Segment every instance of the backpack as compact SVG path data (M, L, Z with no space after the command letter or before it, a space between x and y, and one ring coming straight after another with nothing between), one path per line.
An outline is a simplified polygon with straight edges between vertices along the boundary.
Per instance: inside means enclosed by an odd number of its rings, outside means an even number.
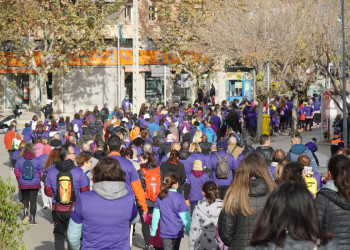
M32 180L34 176L34 169L32 160L25 160L23 164L22 171L21 170L22 174L22 178L25 180Z
M21 142L21 140L18 140L17 137L17 132L15 132L15 136L12 141L12 150L17 150L19 146L19 145Z
M71 173L70 170L67 172L62 172L60 171L57 175L56 193L55 198L56 202L63 205L73 205L76 200L75 192L73 184L73 178Z
M104 109L102 109L101 112L101 117L105 117L106 113Z
M229 176L229 167L228 158L228 154L226 151L224 157L220 157L218 153L216 152L214 152L218 160L217 161L216 167L215 174L218 180L219 179L227 179Z
M149 201L155 202L157 198L160 191L160 171L159 167L157 167L153 169L147 169L143 168L140 170L144 173L145 189L145 195L146 199L151 200Z
M99 110L94 110L93 113L94 118L95 117L99 117Z
M315 172L310 172L307 176L306 174L305 181L307 185L308 190L315 196L313 197L316 197L317 189L317 183L316 178L313 177L313 173Z

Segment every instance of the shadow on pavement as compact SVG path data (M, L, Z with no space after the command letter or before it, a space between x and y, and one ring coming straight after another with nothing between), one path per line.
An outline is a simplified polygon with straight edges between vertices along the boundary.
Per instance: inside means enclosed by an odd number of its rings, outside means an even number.
M41 245L36 247L35 250L43 250L54 249L54 243L49 241L44 241L40 243L43 245Z

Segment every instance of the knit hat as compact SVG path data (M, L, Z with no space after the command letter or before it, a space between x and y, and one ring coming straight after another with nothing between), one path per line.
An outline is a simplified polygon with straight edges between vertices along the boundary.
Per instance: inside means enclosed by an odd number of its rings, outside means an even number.
M193 164L193 170L198 171L203 171L202 163L201 160L195 160Z

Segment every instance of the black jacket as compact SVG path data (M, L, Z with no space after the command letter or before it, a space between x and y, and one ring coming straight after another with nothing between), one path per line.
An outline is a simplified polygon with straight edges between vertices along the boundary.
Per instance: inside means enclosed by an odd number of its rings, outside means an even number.
M163 162L160 167L160 171L161 179L163 180L166 175L170 173L173 173L178 176L180 181L178 191L181 191L184 184L186 180L186 174L184 166L180 161L178 165L171 164L167 162Z
M167 154L171 152L171 148L172 142L165 142L164 144L163 142L157 152L158 154L158 155L162 156L166 156Z
M334 190L326 188L322 188L317 194L315 201L316 206L321 227L323 231L327 233L329 232L333 233L333 239L337 241L340 245L340 249L350 249L350 201L346 201L344 198L340 197L338 193Z
M264 159L266 163L267 167L271 166L273 153L274 153L274 149L270 146L260 146L256 148L256 152L260 154Z
M250 179L250 185L249 200L252 207L256 214L247 216L243 216L238 211L236 215L232 215L231 213L227 214L222 210L219 217L218 224L218 233L222 240L225 245L229 246L229 249L234 249L236 250L243 249L248 246L253 232L256 220L259 214L262 210L267 200L268 196L268 187L266 182L262 179Z

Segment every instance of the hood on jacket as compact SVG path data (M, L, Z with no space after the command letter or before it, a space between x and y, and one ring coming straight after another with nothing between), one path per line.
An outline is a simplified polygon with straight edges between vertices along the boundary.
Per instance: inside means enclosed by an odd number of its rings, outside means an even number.
M306 151L308 149L305 145L301 144L295 144L291 147L290 151L295 154L299 155Z
M184 160L185 160L192 154L190 152L181 150L179 152L179 159Z
M178 171L179 167L182 163L180 161L179 164L171 164L167 162L163 163L166 164L166 165L170 171L174 171L172 172Z
M202 199L204 200L199 201L197 207L200 214L201 212L201 218L203 218L204 222L203 220L202 226L206 226L210 224L213 220L217 221L218 216L219 217L221 210L223 206L223 201L219 199L218 199L213 203L209 205L208 201L206 199Z
M321 194L328 198L328 199L334 203L338 206L345 210L350 210L350 202L345 200L345 199L340 196L336 191L323 187L323 189L322 187L318 193L318 195ZM332 184L328 185L331 186L331 185Z
M73 161L69 159L69 160L60 161L55 164L56 169L62 172L67 172L74 168L75 167L76 167Z
M191 173L196 177L194 178L199 178L200 177L205 173L204 170L191 170Z
M25 160L31 160L35 158L36 156L33 152L29 151L27 151L22 154L24 155L22 155Z
M265 180L260 178L257 179L253 178L254 179L250 179L249 188L249 196L252 197L261 197L267 195L268 195L268 186Z
M125 188L125 182L117 181L104 181L93 184L92 189L100 196L105 199L110 200L115 200L123 197L127 195L127 191Z

